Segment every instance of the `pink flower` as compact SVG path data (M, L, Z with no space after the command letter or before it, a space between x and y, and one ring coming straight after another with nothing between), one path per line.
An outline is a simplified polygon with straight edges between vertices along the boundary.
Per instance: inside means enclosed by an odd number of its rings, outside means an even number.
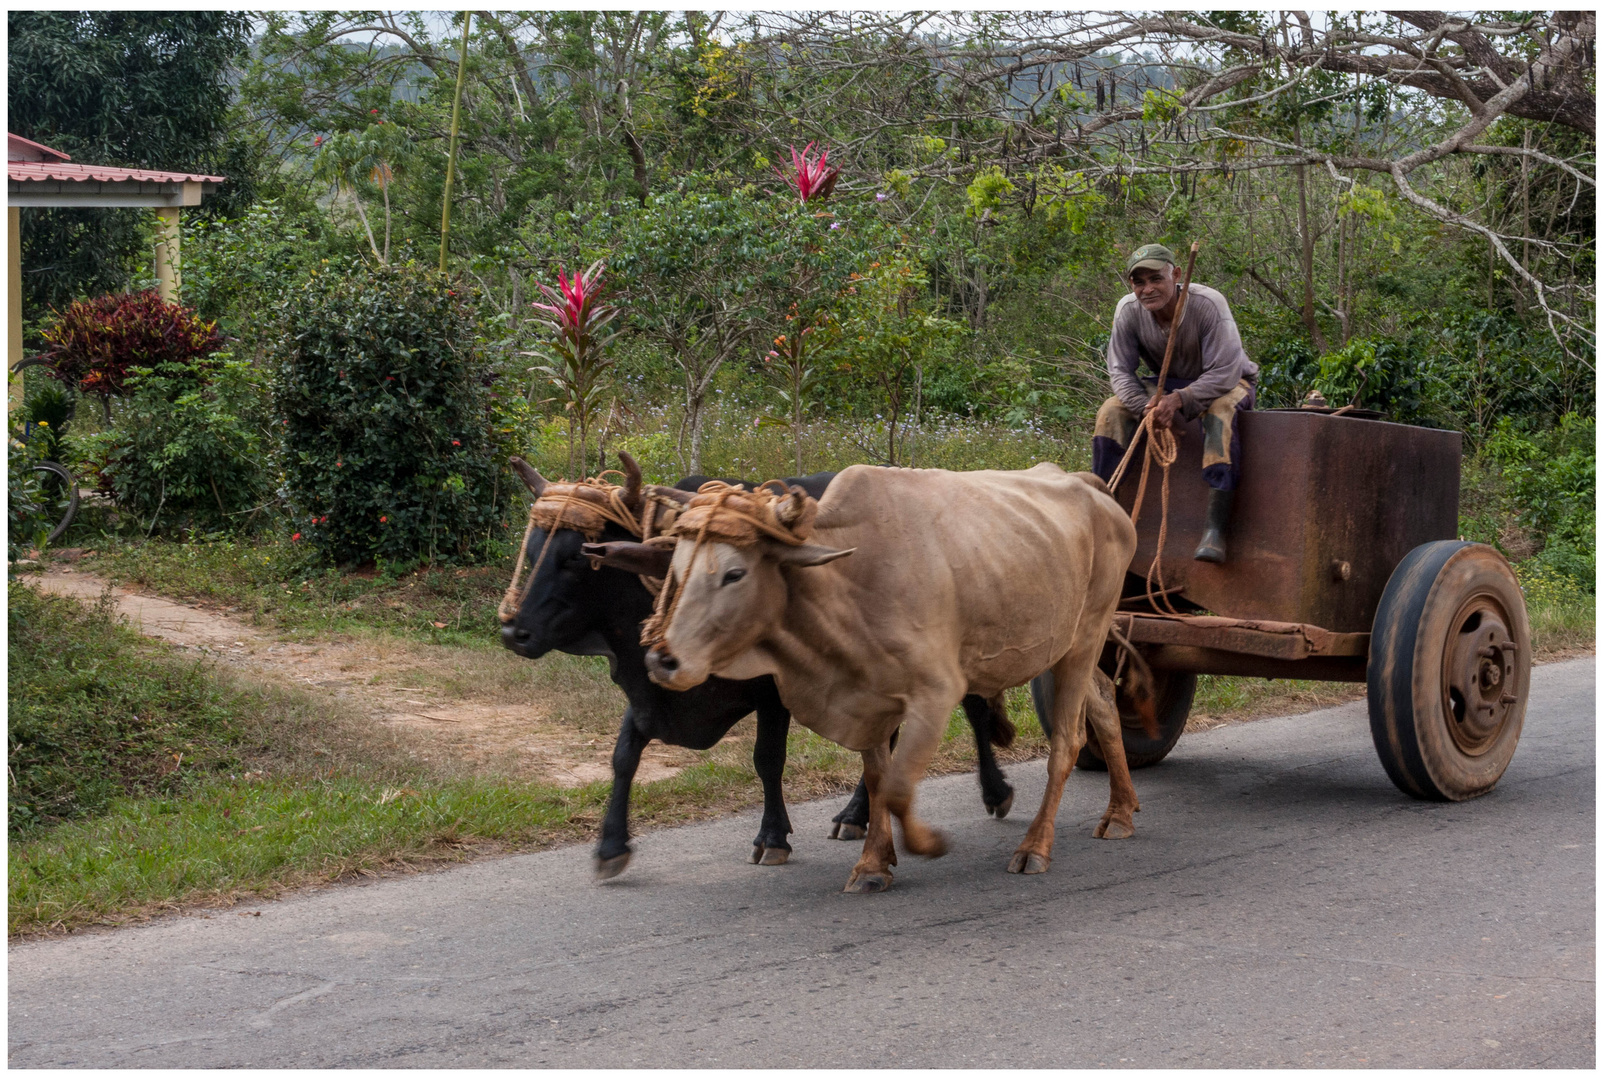
M452 446L460 446L461 444L459 440L452 440Z
M880 192L875 195L876 202L883 202L889 197L887 193L883 192Z
M555 328L559 337L575 341L584 338L604 324L615 314L616 309L598 304L602 289L603 262L597 262L587 270L570 278L563 267L559 269L558 290L554 291L543 283L539 286L542 293L552 303L531 305L536 311L544 313L545 320Z
M387 516L381 516L380 521L382 523L387 523Z
M793 171L789 175L776 167L776 173L798 192L801 202L806 203L815 198L827 198L833 190L840 169L827 166L828 150L823 148L816 160L810 156L815 144L811 141L799 155L794 146L790 147L793 160Z
M292 535L292 541L299 541L301 538L301 532L297 532Z

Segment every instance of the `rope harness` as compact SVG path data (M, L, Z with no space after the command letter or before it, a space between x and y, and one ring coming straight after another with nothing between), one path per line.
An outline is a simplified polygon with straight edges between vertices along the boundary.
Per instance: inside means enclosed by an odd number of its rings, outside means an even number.
M727 543L740 548L752 547L766 537L794 547L804 544L813 527L819 504L800 487L786 488L782 481L770 480L752 491L715 480L703 484L691 502L682 508L663 536L677 538L694 536L691 562L708 541ZM641 644L649 649L662 646L683 591L683 585L672 568L657 597L652 616L642 624ZM707 572L712 574L716 568L710 563Z
M1181 614L1171 602L1163 579L1162 558L1167 536L1170 489L1170 468L1179 455L1176 436L1169 426L1155 427L1153 410L1149 408L1145 413L1131 443L1109 483L1110 492L1116 494L1143 434L1147 434L1147 450L1131 515L1133 525L1138 521L1144 502L1151 466L1156 459L1162 471L1160 528L1155 554L1146 576L1146 598L1153 610L1159 611L1158 601L1162 600L1170 614ZM1159 397L1163 395L1177 337L1184 318L1190 292L1189 288L1199 244L1195 240L1191 246L1177 310L1169 332L1157 386Z
M513 621L559 529L566 527L582 533L589 542L596 542L607 524L613 522L646 544L661 539L683 507L678 501L662 493L655 484L641 487L639 514L630 508L623 496L624 487L602 479L608 475L624 476L615 470L610 470L574 483L550 482L529 509L528 521L511 581L497 610L502 624ZM547 531L545 542L525 579L524 574L530 537L537 527ZM641 580L655 593L654 580L643 576ZM600 565L592 555L592 566Z

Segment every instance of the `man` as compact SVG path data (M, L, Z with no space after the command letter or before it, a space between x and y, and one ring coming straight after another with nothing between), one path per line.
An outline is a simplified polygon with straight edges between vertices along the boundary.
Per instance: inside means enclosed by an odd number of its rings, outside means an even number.
M1240 476L1241 445L1235 414L1253 407L1259 367L1246 356L1228 304L1219 291L1193 282L1164 388L1156 386L1181 293L1172 251L1158 244L1151 244L1138 248L1127 260L1126 279L1132 291L1117 304L1107 355L1107 367L1115 394L1099 408L1093 439L1093 471L1106 481L1112 478L1145 413L1152 412L1155 425L1179 429L1188 421L1201 415L1204 440L1202 477L1211 489L1204 532L1193 558L1221 564L1227 555L1225 537ZM1138 363L1145 363L1151 374L1138 376Z

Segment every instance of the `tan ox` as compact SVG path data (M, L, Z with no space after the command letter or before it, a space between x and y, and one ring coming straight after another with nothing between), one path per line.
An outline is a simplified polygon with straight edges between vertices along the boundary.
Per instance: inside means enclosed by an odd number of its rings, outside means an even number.
M742 546L693 537L696 531L682 528L671 569L678 588L661 644L647 656L653 679L674 690L687 689L714 675L738 680L772 674L793 717L822 736L862 753L872 813L864 849L846 891L876 891L889 886L896 860L889 815L899 818L906 850L931 857L945 853L946 838L914 816L914 791L941 739L952 711L967 692L990 697L1052 668L1056 682L1048 784L1040 809L1007 869L1034 874L1048 870L1062 788L1085 739L1082 709L1136 543L1134 526L1097 477L1044 463L1026 471L888 470L855 465L838 475L819 504L809 542L796 546L767 538ZM1109 767L1111 802L1095 835L1117 838L1132 835L1136 802L1114 710L1094 707L1090 713ZM788 518L805 518L798 493ZM887 745L900 726L894 753Z

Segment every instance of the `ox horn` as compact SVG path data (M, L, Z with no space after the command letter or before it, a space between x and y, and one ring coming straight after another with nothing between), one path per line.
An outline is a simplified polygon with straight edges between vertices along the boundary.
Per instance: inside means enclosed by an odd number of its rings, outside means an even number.
M514 456L509 459L509 463L535 497L540 499L549 482L535 469L518 456Z
M610 567L636 574L656 578L666 578L675 553L674 546L652 545L627 541L612 541L604 543L587 543L582 546L582 553L595 561L597 565Z
M679 488L662 485L653 485L655 492L683 505L689 504L694 497L696 493L685 491Z
M633 509L639 506L641 493L642 477L642 471L640 465L628 452L620 450L618 456L625 475L625 483L622 497L625 504Z

